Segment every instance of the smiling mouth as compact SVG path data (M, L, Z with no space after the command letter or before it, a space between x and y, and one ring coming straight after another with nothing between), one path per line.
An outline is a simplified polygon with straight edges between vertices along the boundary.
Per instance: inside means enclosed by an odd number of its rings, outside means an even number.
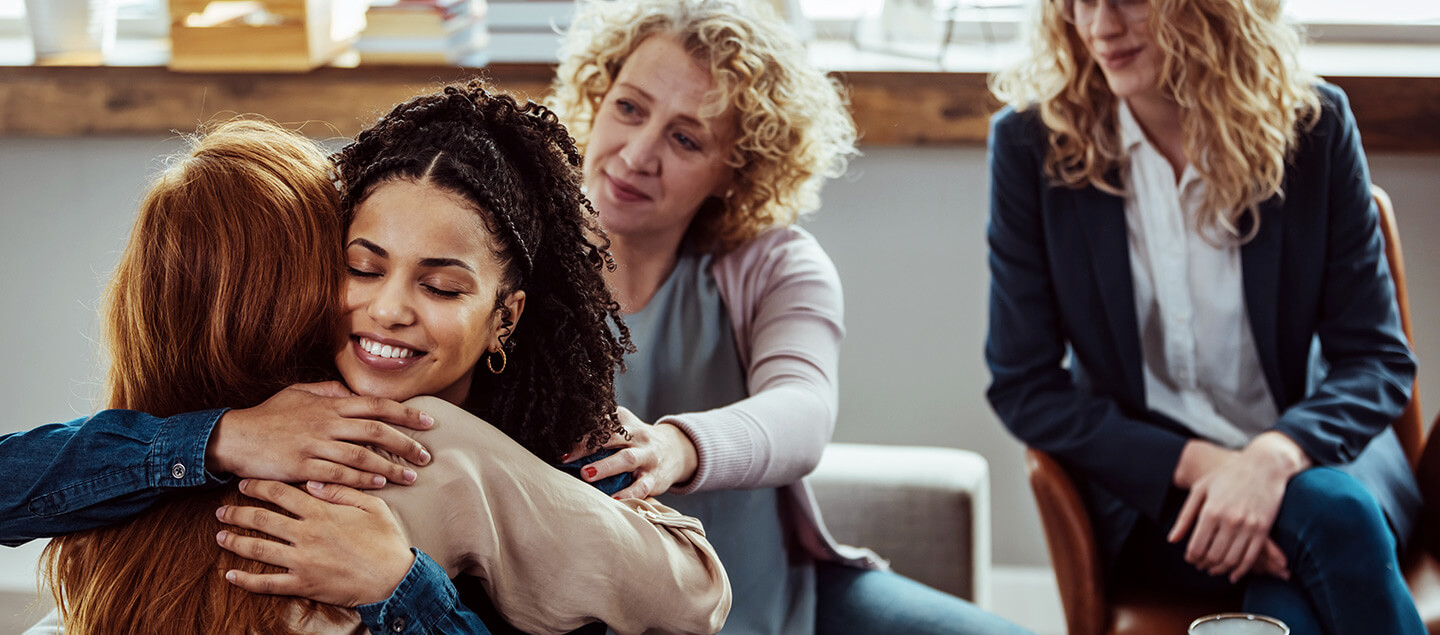
M407 359L426 354L425 353L404 347L393 345L384 344L360 336L351 336L362 350L373 356L385 359Z
M1100 56L1103 63L1107 66L1116 66L1125 64L1136 57L1143 49L1143 47L1135 47L1135 48L1114 52L1107 53Z
M635 201L642 200L650 200L651 198L648 194L612 176L605 174L606 178L611 186L614 193L623 200Z

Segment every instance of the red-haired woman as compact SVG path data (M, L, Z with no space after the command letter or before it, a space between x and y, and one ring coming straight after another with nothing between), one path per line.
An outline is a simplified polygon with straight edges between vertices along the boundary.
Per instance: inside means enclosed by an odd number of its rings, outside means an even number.
M728 585L697 523L649 500L617 501L548 465L563 449L607 433L615 426L610 378L625 343L608 326L614 312L599 272L606 255L586 217L564 131L542 112L471 85L417 98L399 107L339 155L345 212L327 176L332 166L311 142L260 123L232 123L207 136L153 186L111 287L106 318L112 360L110 405L164 415L220 404L254 405L290 382L324 377L333 362L353 388L398 399L434 393L411 403L433 416L435 427L417 435L436 455L413 487L324 511L381 522L360 525L376 556L352 585L322 600L354 611L282 595L251 595L224 577L286 576L285 569L257 566L214 544L255 557L284 555L311 537L289 534L286 515L246 508L236 486L166 498L131 522L64 536L51 543L46 564L68 633L310 632L472 630L483 628L444 590L457 572L482 576L498 608L526 630L564 631L601 618L620 630L715 631L728 609ZM304 514L320 504L297 489L267 481L242 481L240 489ZM217 511L228 523L262 525L291 544L263 541L217 523ZM569 549L585 552L595 567L575 566ZM492 428L460 408L461 404L497 423ZM611 595L634 582L623 604ZM625 579L597 585L619 570ZM341 231L350 235L341 260Z

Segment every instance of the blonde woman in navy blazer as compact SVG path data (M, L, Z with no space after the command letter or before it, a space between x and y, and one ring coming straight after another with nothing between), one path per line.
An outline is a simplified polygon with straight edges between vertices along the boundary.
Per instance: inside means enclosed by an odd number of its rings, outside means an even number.
M1031 58L992 82L1007 107L993 119L989 143L991 296L986 358L994 380L986 396L1006 426L1026 444L1057 456L1081 485L1114 583L1169 587L1185 593L1234 593L1238 609L1275 615L1299 633L1424 633L1395 558L1414 527L1420 501L1416 486L1390 425L1409 401L1416 364L1400 325L1361 141L1345 95L1295 66L1299 37L1271 0L1043 0ZM1162 252L1149 228L1184 222L1176 252ZM1192 371L1242 377L1238 397L1192 377ZM1233 360L1207 350L1217 334L1241 346ZM1217 414L1237 401L1249 408L1233 421ZM1192 265L1227 259L1235 266L1212 271ZM1221 329L1194 326L1217 314ZM1212 288L1233 291L1229 298L1210 298Z

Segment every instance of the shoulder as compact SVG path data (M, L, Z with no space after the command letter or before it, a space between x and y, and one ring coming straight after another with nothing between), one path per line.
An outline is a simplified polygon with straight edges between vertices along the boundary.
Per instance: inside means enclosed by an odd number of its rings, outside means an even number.
M1014 106L1006 106L991 117L990 124L989 140L992 147L1024 145L1034 146L1048 142L1048 131L1037 108L1031 107L1019 111Z
M1339 87L1329 83L1321 81L1314 84L1314 89L1319 97L1320 107L1319 117L1315 124L1307 133L1311 136L1317 136L1324 137L1332 135L1348 126L1353 126L1353 116L1350 110L1348 95Z
M457 443L472 444L476 443L495 442L501 439L510 439L504 433L487 422L459 406L434 396L418 396L403 402L404 405L429 415L434 419L434 426L428 430L418 431L402 428L398 429L428 446L439 446Z
M770 227L750 241L716 259L714 270L717 278L732 278L739 277L765 279L798 272L811 272L817 275L838 279L833 263L816 238L807 231L796 225Z
M1340 87L1325 81L1318 81L1313 86L1320 99L1322 111L1322 115L1334 115L1349 111L1348 96Z
M711 271L723 301L730 309L737 328L745 329L754 313L768 309L783 311L803 305L814 312L837 316L843 311L843 292L837 269L817 240L806 230L793 226L772 227L740 247L716 259Z
M782 250L792 257L807 257L828 259L816 238L805 229L794 225L772 226L763 231L750 241L723 256L722 259L735 258L752 260L773 255L776 250Z

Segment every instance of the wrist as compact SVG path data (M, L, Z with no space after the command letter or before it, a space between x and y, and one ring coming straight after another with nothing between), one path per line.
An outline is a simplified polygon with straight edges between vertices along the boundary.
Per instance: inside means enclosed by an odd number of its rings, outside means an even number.
M416 562L415 552L407 548L402 552L388 554L378 571L375 579L383 582L374 589L371 589L368 597L357 598L356 606L377 603L388 600L394 597L400 585L410 573Z
M1190 439L1184 446L1172 477L1172 482L1175 486L1185 489L1190 489L1206 474L1222 463L1234 453L1211 442L1200 439Z
M688 483L693 478L698 466L698 454L693 442L685 431L679 427L669 422L662 422L659 426L669 434L676 449L680 465L680 472L673 483L678 484Z
M206 469L213 474L234 474L234 469L225 458L222 446L224 442L223 432L227 420L236 410L228 410L221 415L212 428L206 443L204 460Z
M1257 435L1245 449L1244 453L1253 457L1273 473L1287 480L1296 474L1310 467L1313 463L1309 456L1291 439L1282 433L1272 430Z

